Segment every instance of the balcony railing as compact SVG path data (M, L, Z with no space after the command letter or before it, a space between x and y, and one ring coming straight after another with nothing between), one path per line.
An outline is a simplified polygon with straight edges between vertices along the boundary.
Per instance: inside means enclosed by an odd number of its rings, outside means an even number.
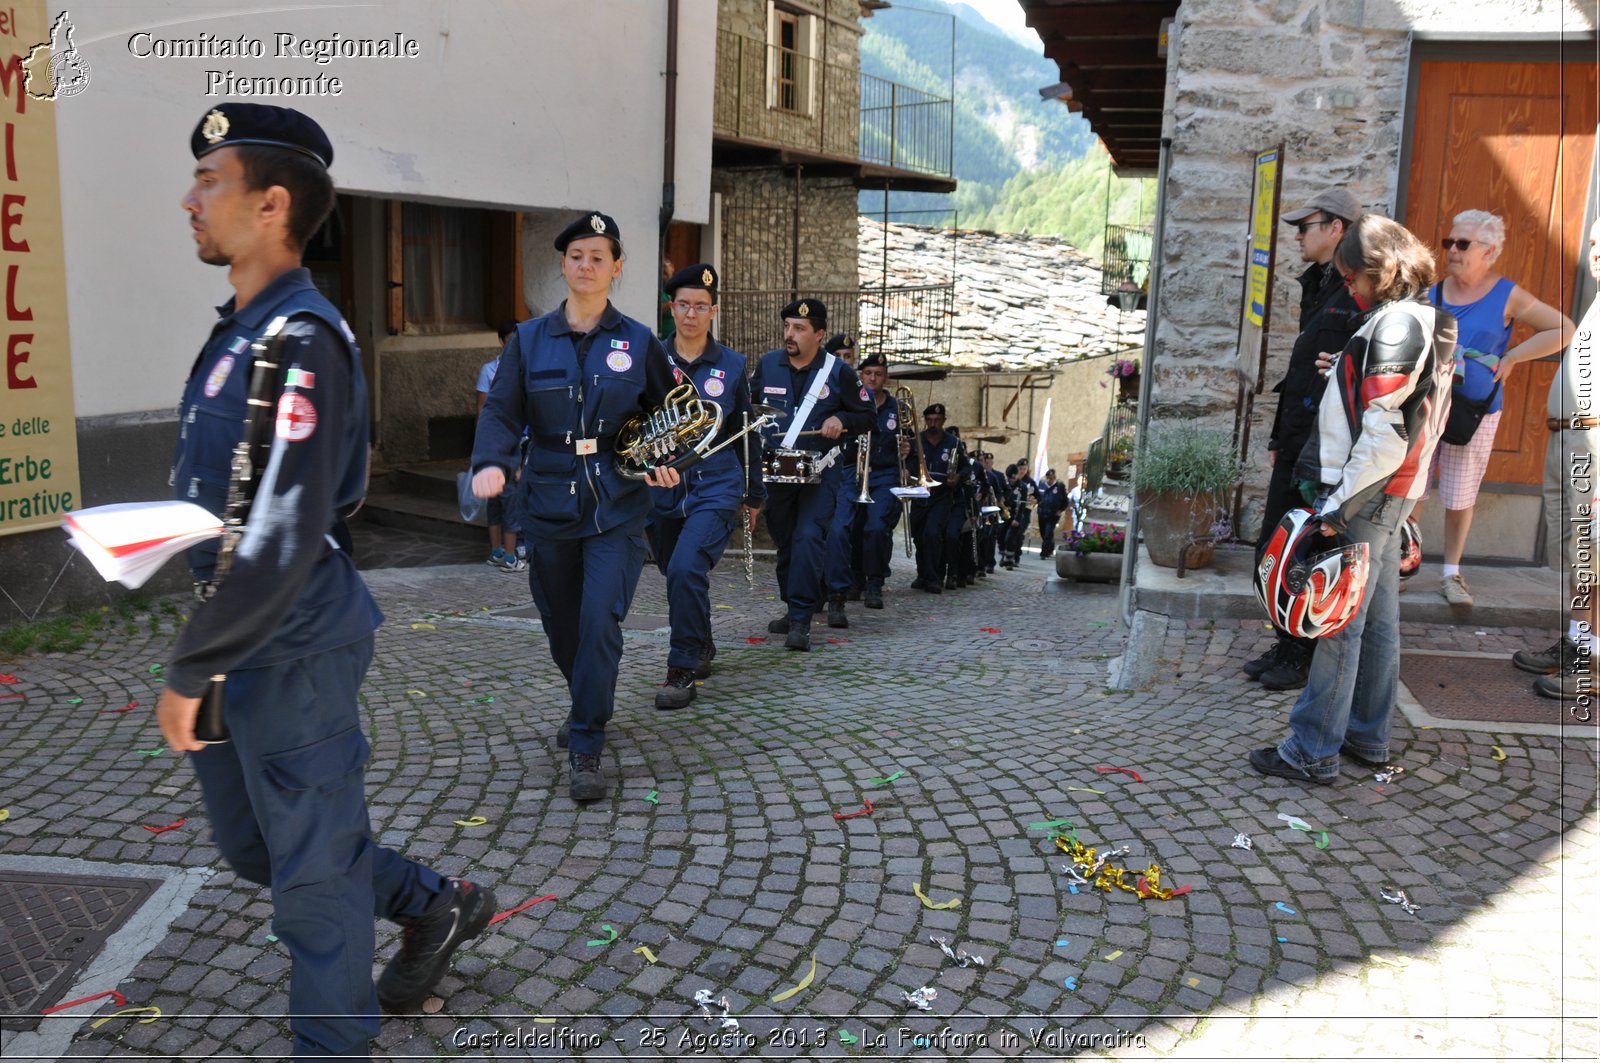
M953 109L950 100L728 31L719 31L713 134L942 177L950 177Z
M803 294L821 299L829 308L828 333L843 332L857 337L858 349L870 353L882 352L891 362L941 357L949 352L954 293L953 282L947 284L831 291L806 289ZM780 290L722 291L718 324L718 340L748 355L752 369L757 355L780 345L782 331L778 313L795 295L787 288Z

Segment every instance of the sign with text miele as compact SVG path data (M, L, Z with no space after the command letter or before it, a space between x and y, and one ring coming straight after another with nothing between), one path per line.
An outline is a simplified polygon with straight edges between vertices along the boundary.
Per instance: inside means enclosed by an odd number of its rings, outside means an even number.
M0 273L4 286L4 333L0 367L0 535L60 526L63 514L81 504L67 308L55 107L71 105L69 93L55 90L69 75L70 39L65 11L53 29L42 0L20 0L0 8L0 119L3 124L3 169L0 173ZM82 70L73 91L80 90L88 75Z
M1269 289L1272 252L1276 231L1275 218L1277 183L1280 149L1271 149L1255 155L1252 206L1252 235L1249 252L1249 298L1247 312L1250 323L1259 328L1263 327Z

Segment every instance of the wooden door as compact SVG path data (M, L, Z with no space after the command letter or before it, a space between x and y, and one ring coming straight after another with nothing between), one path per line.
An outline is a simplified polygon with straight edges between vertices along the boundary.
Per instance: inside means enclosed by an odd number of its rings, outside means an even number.
M1597 69L1593 63L1507 63L1427 61L1420 64L1405 224L1439 255L1441 277L1445 261L1440 243L1456 214L1467 209L1486 209L1504 218L1508 238L1495 268L1548 304L1569 313L1580 246L1596 124ZM1542 483L1546 396L1557 362L1545 360L1517 367L1504 387L1504 409L1485 483L1534 484ZM1528 337L1528 329L1518 326L1511 337L1512 347Z

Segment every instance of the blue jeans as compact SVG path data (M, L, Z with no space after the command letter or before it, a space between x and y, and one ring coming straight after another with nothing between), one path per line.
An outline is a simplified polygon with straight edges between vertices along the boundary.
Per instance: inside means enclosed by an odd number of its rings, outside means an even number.
M1307 684L1290 712L1290 735L1277 747L1281 758L1320 779L1333 779L1339 774L1341 745L1367 760L1386 761L1400 662L1398 590L1399 530L1415 502L1382 494L1349 523L1348 538L1369 544L1371 564L1366 593L1353 621L1338 634L1317 640Z

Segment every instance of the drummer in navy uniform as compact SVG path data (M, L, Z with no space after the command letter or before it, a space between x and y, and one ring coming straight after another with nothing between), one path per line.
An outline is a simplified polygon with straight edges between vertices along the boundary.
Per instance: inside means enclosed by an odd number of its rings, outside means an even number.
M933 593L958 587L958 555L961 527L965 519L965 508L960 488L965 474L965 457L958 438L944 431L946 409L942 403L932 403L923 410L924 430L918 438L929 478L935 482L930 498L913 502L913 530L916 540L918 576L911 587Z
M744 467L742 441L735 441L685 471L678 487L652 489L653 508L647 528L652 554L667 583L671 636L666 679L654 698L656 709L682 709L695 699L695 680L709 677L715 648L712 638L709 574L722 555L739 519L753 520L766 499L758 459ZM752 415L745 356L719 343L710 332L718 310L718 276L711 265L698 263L677 271L664 284L676 329L666 342L673 369L682 380L692 382L702 399L723 407L722 428L708 445L717 447L737 434Z
M837 481L824 475L817 482L775 483L770 463L791 459L798 450L806 459L818 459L838 446L850 434L869 430L874 422L867 391L850 365L821 349L826 331L826 307L820 300L810 298L793 301L779 313L783 322L784 346L761 355L752 378L754 400L785 410L786 416L766 432L767 524L778 549L777 572L780 593L788 608L785 616L769 623L769 632L787 635L786 647L802 651L810 649L810 621L823 595L826 536L836 503ZM849 460L848 451L834 454L834 460Z
M474 495L492 498L504 490L517 463L524 427L530 436L521 478L516 484L528 547L530 589L554 660L568 683L572 706L556 742L569 747L569 796L577 802L601 799L609 788L600 764L606 725L612 715L623 640L621 630L645 561L645 522L651 506L648 486L675 487L680 476L670 468L655 469L644 482L624 477L615 466L617 434L629 416L657 411L676 382L667 354L649 326L621 314L609 301L608 291L623 269L622 242L616 221L601 212L589 212L569 223L554 240L568 297L552 312L522 323L507 344L478 425L472 460Z
M238 877L273 889L273 931L290 953L289 1015L295 1058L366 1057L379 1029L378 1008L412 1012L432 993L456 948L482 932L496 906L493 891L439 874L373 842L362 780L370 750L358 698L382 616L348 554L335 544L366 489L369 430L367 392L352 331L301 266L302 249L333 209L332 145L314 120L291 109L228 101L206 113L191 137L195 182L182 201L202 262L227 266L233 291L187 379L173 479L176 494L222 516L226 508L231 457L243 434L255 342L271 330L289 339L271 392L275 408L274 436L245 527L225 576L218 578L218 543L209 541L188 553L202 603L183 629L170 660L156 713L166 746L191 755L217 847ZM224 717L231 741L207 745L195 740L198 707L214 676L226 674ZM375 945L374 914L405 926L401 947L374 988L369 973Z

